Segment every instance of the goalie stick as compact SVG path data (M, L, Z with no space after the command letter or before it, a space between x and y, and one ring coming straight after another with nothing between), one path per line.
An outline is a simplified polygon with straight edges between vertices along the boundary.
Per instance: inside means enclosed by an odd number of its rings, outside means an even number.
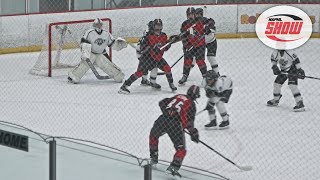
M200 143L204 145L208 148L213 151L221 157L229 162L241 170L245 171L249 171L253 169L252 166L241 166L232 161L217 151L205 143L203 141L199 140ZM191 136L191 135L188 131L184 130L184 132Z
M110 77L108 76L102 76L98 73L96 69L90 60L87 58L86 61L88 65L94 74L97 79L102 80L110 79Z

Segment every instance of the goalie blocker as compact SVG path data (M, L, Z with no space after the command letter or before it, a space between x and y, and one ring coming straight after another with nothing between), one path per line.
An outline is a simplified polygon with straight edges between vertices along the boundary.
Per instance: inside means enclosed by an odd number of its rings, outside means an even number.
M81 40L81 61L73 70L69 72L68 80L73 83L79 83L81 79L84 75L90 68L87 62L88 58L92 64L95 64L102 70L117 82L121 82L124 78L124 74L118 66L113 63L107 58L106 49L108 47L112 47L112 49L119 51L122 49L127 47L126 41L122 38L118 38L115 40L112 35L108 32L102 29L102 22L98 17L93 24L94 29L90 29L84 34Z

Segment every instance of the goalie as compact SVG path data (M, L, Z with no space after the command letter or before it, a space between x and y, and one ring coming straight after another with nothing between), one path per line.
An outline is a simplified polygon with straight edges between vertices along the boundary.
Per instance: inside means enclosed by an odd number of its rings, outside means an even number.
M110 57L107 53L106 48L111 47L115 50L119 51L122 49L127 47L127 44L125 40L121 38L114 39L112 35L108 32L102 29L103 25L101 19L98 18L93 21L93 29L86 31L81 40L81 61L73 70L68 73L68 81L75 84L79 83L81 79L84 75L90 68L90 63L93 71L96 72L92 64L95 64L102 70L117 82L121 82L124 78L124 74L119 67L110 61Z

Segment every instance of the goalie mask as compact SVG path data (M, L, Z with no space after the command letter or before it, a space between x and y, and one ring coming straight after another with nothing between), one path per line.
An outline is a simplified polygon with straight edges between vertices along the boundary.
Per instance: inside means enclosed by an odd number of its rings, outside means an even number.
M101 19L99 18L98 18L94 20L93 26L98 33L101 33L102 32L102 28L103 24Z
M200 90L199 86L193 85L187 90L187 96L189 96L193 101L200 97Z

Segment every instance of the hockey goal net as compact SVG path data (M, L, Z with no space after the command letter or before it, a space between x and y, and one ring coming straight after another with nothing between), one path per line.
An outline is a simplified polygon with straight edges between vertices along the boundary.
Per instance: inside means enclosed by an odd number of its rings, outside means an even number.
M93 23L94 19L87 19L85 20L70 21L60 22L56 22L46 25L45 32L43 38L43 43L41 51L36 62L30 71L30 74L37 75L47 76L51 77L54 70L63 70L75 67L80 61L81 54L80 53L80 42L81 38L86 31L92 28ZM112 23L111 19L107 18L102 18L103 24L103 29L108 30L112 34ZM110 47L109 52L110 57L112 57L112 52Z

